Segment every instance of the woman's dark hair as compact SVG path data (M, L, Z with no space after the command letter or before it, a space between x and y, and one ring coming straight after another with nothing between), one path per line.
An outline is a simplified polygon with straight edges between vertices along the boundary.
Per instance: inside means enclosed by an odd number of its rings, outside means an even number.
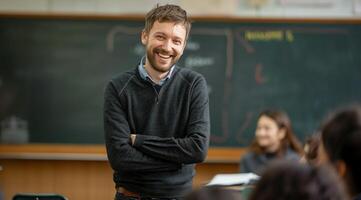
M347 197L343 187L333 169L324 166L320 167L294 162L281 161L273 163L265 170L250 196L249 200L270 200L272 199L283 200L345 200Z
M304 149L305 158L308 164L317 164L318 162L318 151L321 140L320 138L320 134L316 133L308 137L305 142L305 151Z
M349 107L342 108L330 115L330 117L326 120L321 129L322 137L321 137L324 149L331 163L336 164L337 161L341 161L345 162L346 166L346 175L345 180L350 193L354 195L360 193L361 193L361 105L353 105Z
M189 194L186 196L184 200L242 200L242 196L240 191L228 189L225 188L220 186L209 186L205 187L202 187L193 191Z
M281 146L278 152L277 151L278 155L282 155L286 152L288 148L290 148L296 152L301 155L303 154L303 149L301 144L296 137L293 131L292 127L291 122L288 116L285 112L278 110L265 110L260 113L258 119L263 116L265 116L270 118L275 121L275 122L280 130L281 128L285 129L286 134L282 141L281 142ZM255 139L250 146L251 150L255 152L256 153L263 153L263 150L259 145Z

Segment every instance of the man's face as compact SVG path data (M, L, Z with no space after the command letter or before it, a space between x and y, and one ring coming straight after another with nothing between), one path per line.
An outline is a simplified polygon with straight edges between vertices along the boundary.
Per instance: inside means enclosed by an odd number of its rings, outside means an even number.
M149 33L143 31L141 38L142 42L146 49L147 55L145 66L150 67L156 71L162 73L168 72L173 65L178 61L183 53L186 42L185 40L186 36L186 28L181 24L176 24L172 22L161 22L156 21L153 25Z

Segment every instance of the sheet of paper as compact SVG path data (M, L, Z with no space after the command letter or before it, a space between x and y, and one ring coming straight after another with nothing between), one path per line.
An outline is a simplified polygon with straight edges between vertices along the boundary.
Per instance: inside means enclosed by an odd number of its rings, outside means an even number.
M215 176L213 178L207 185L209 186L212 185L221 185L225 186L238 185L244 185L248 184L252 181L258 180L259 178L259 176L253 173L235 173L233 174L218 174Z

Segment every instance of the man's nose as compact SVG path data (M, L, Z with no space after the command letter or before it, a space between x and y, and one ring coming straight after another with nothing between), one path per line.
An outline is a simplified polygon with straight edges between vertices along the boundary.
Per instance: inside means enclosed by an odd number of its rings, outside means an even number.
M169 40L165 40L162 46L163 46L163 49L167 51L171 51L172 49L172 42Z

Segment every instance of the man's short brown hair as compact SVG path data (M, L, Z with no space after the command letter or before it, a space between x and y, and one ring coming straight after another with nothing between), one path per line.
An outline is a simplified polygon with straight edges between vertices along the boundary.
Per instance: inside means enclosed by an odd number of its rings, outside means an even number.
M157 6L148 12L145 17L145 26L144 30L147 34L150 31L155 21L162 22L173 22L176 24L183 24L186 30L186 36L185 40L187 40L191 27L191 21L187 16L187 15L186 11L179 6L175 5L167 4L168 5L159 6L157 3Z

